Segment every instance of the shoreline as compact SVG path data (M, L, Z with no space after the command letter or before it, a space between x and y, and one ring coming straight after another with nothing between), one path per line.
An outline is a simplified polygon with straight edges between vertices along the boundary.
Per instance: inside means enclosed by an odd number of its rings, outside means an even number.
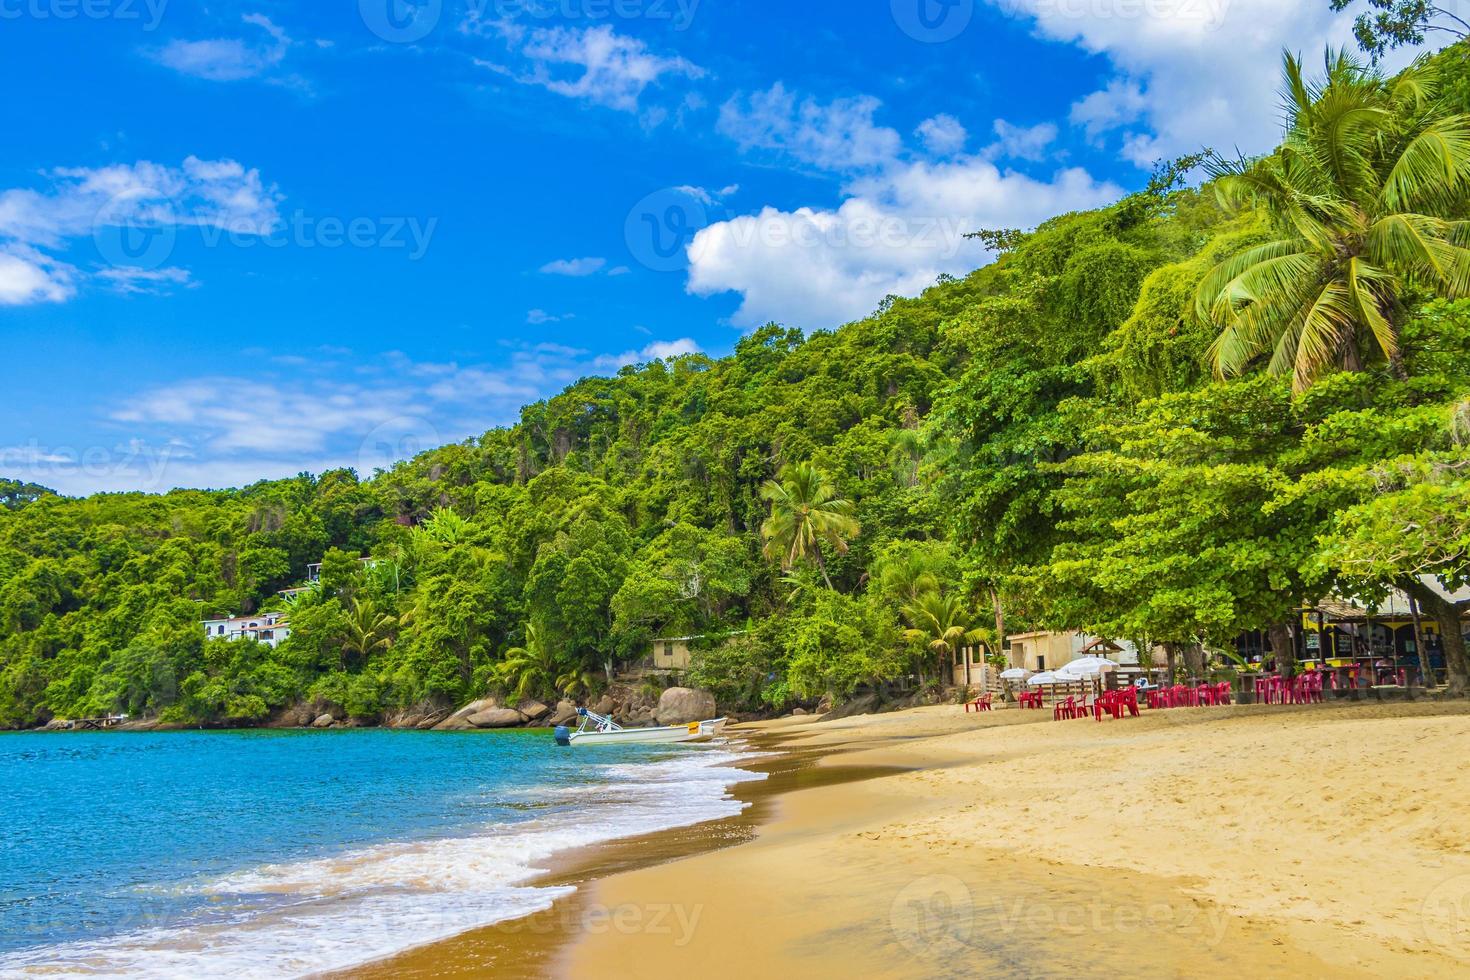
M578 891L547 912L420 948L335 976L467 976L506 963L529 975L633 977L696 971L714 977L804 970L871 976L1076 976L1118 972L1138 976L1419 976L1470 971L1470 931L1458 916L1470 889L1470 851L1461 830L1470 818L1470 777L1452 764L1470 750L1470 704L1420 703L1181 709L1104 723L1054 721L1007 709L976 717L949 705L821 723L801 718L749 724L733 730L776 748L805 778L742 784L757 797L741 816L664 835L607 843L573 856L535 884L570 880Z
M738 815L639 836L621 838L563 852L547 862L548 870L522 883L527 887L575 886L576 890L541 912L500 921L447 940L409 949L388 958L316 976L341 980L385 980L402 977L475 976L512 962L520 972L550 975L581 933L598 928L627 928L630 921L654 929L689 927L688 919L661 905L600 909L593 900L598 882L606 878L740 846L756 838L761 826L772 820L779 797L803 789L862 781L902 771L894 767L819 765L832 753L792 746L778 730L742 728L734 730L754 753L749 761L729 763L730 767L765 773L767 778L734 784L729 795L747 804Z

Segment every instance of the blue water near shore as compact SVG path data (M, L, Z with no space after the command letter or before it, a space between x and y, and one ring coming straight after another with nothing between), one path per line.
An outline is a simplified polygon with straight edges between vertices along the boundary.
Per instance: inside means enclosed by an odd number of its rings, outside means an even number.
M730 766L738 757L730 747L623 747L559 750L546 732L429 733L364 731L0 735L0 975L91 976L236 975L285 978L353 965L547 907L564 889L528 887L541 861L565 849L731 815L742 807L727 791L737 781L759 777Z

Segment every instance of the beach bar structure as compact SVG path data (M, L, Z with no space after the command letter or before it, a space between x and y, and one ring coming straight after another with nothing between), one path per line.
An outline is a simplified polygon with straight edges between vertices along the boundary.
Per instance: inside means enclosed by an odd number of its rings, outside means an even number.
M1138 645L1128 640L1114 640L1074 631L1059 632L1045 631L1032 631L1008 636L1010 665L1036 673L1059 670L1075 660L1092 655L1105 656L1119 663L1124 673L1154 668L1168 662L1162 647L1153 649L1150 665L1142 665Z
M1442 680L1445 665L1440 626L1434 618L1425 615L1405 593L1393 589L1382 602L1370 604L1353 597L1332 596L1301 612L1299 625L1292 629L1292 655L1301 664L1339 669L1355 664L1371 684L1390 679L1401 686L1423 683L1419 642L1422 636L1426 660L1437 681ZM1248 663L1262 665L1274 663L1275 653L1265 630L1243 634L1236 642L1237 653ZM1449 592L1427 577L1423 581L1444 598L1457 603L1470 600L1470 588ZM1470 623L1462 623L1462 633L1470 640Z

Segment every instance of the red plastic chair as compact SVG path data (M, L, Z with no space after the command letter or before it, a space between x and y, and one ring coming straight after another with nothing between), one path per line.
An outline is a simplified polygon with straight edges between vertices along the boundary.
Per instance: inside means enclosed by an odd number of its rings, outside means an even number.
M1076 701L1074 697L1068 696L1065 700L1054 705L1054 720L1075 719L1077 715Z
M966 714L973 708L976 712L991 711L992 707L991 700L993 696L987 693L971 701L966 702L965 707Z
M1226 681L1215 684L1215 704L1226 706L1231 705L1233 701L1233 690L1230 682Z

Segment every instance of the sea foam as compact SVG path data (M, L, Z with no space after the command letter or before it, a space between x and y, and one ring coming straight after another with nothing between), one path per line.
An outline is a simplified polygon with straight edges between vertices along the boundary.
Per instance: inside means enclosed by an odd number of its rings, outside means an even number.
M551 856L566 850L736 815L745 806L727 792L733 784L765 777L730 765L749 756L723 746L690 748L644 762L595 764L595 750L579 750L574 762L585 765L586 782L578 786L527 786L506 794L545 814L510 823L486 825L467 835L438 839L386 842L325 857L262 865L162 888L195 892L209 911L111 936L19 950L0 956L0 976L59 978L116 975L159 978L210 974L257 978L293 977L357 966L483 927L543 911L573 888L527 886Z

